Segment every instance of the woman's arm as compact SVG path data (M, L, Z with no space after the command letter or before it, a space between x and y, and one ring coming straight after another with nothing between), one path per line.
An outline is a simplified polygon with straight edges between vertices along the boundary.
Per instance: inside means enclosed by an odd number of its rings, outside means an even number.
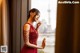
M25 38L24 36L25 41L24 39L25 44L29 47L41 49L43 48L36 45L30 43L29 40L29 35L30 25L29 24L25 24L23 28L24 32L24 34Z

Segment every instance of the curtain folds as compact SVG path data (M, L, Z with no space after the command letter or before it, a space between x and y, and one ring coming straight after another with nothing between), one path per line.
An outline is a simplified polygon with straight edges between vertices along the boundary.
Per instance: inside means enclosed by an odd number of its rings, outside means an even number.
M80 39L80 4L58 4L58 8L57 8L57 27L56 27L56 43L55 44L57 44L55 45L55 53L80 53L80 40L79 40ZM58 0L58 1L61 1L61 0ZM70 0L70 1L72 1ZM63 0L62 1L63 1Z
M8 17L8 9L7 0L0 0L0 46L7 46L8 48L8 40L9 30L8 26L9 28L8 22L9 24L8 20L9 22Z

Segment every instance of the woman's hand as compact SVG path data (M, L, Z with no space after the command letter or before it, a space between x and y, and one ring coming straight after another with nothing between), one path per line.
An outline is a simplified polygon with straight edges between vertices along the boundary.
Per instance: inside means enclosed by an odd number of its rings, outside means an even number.
M41 22L39 20L37 23L37 27L38 29L41 24Z
M39 22L38 20L37 23L36 29L38 32L38 29L41 24L40 20Z
M42 42L42 46L41 44L42 49L44 49L46 44L46 39L44 38Z

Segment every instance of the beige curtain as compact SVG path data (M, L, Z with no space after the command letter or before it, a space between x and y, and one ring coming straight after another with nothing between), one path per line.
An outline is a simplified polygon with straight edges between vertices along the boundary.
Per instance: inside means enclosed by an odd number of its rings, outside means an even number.
M4 45L8 45L8 37L9 33L8 35L9 31L9 25L8 20L9 22L8 18L9 20L8 15L8 9L7 0L1 0L3 1L2 4L2 25L3 29L2 27L3 37L3 43Z
M8 34L9 36L8 32L9 34L8 25L8 11L7 0L0 0L0 46L4 46L4 45L8 47Z
M80 4L58 4L57 15L57 22L56 35L56 40L55 49L55 53L80 53ZM63 0L57 0L60 1L65 1ZM69 0L69 1L70 1L71 0Z

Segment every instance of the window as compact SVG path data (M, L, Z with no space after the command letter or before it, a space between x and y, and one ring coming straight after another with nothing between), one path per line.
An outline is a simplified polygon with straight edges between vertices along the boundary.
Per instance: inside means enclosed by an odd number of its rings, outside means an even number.
M39 29L39 32L38 45L42 44L41 43L43 38L45 37L46 39L46 45L45 49L40 50L42 49L40 49L39 48L38 53L54 53L55 41L55 37L56 23L56 15L57 11L56 13L57 9L57 0L34 0L36 1L32 0L31 1L31 8L36 8L40 10L40 18L39 18L42 23L42 24Z

